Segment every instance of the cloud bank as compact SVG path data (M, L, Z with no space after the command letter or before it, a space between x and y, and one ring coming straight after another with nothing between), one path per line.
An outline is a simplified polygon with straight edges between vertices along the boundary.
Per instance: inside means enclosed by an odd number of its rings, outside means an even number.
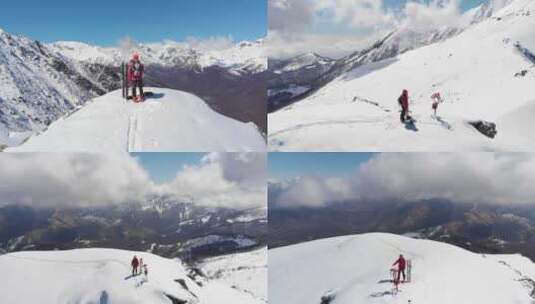
M159 45L163 44L168 45L172 45L183 48L190 48L202 51L217 51L226 50L232 48L236 45L236 41L230 36L215 36L203 38L193 37L186 37L183 41L167 40L156 42L140 43L128 36L122 38L117 42L116 46L120 51L122 56L128 58L135 51L139 50L141 45Z
M192 198L198 204L214 207L227 207L231 206L238 209L267 206L266 173L266 157L264 153L212 153L205 156L199 165L187 166L179 172L173 181L158 188L160 192L170 193L182 199Z
M401 8L390 8L385 5L384 0L273 0L268 2L268 12L269 32L266 40L268 56L275 58L285 58L307 52L315 52L321 55L339 58L368 46L395 29L409 29L414 32L425 32L451 26L455 27L465 25L468 17L460 10L460 0L407 1ZM507 0L490 0L496 2L495 6L504 5Z
M356 203L380 200L411 201L440 198L462 203L515 204L535 204L535 189L531 183L535 178L535 155L514 153L506 154L480 153L459 154L441 153L385 153L375 157L357 169L354 174L343 178L301 177L279 188L269 203L277 207L324 207L333 202L352 201Z
M148 175L138 163L130 157L108 156L85 154L35 153L29 153L9 154L5 153L0 156L0 167L3 171L0 175L0 203L21 204L39 207L82 206L97 206L113 204L142 199L151 189L153 185Z
M143 201L150 195L170 195L179 199L185 199L199 205L215 207L224 207L237 209L266 206L267 197L265 183L265 174L266 168L265 155L260 153L217 153L207 154L199 164L186 166L178 172L174 179L164 184L156 184L150 179L149 175L136 159L127 155L106 156L93 154L73 153L35 153L13 154L4 153L0 155L0 204L16 204L37 207L95 207Z

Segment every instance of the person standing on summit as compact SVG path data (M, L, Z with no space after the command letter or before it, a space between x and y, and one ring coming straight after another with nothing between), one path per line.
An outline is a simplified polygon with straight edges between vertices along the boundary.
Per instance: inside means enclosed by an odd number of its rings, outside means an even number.
M138 274L139 273L138 271L139 261L137 257L138 256L134 256L131 262L132 270L132 276L134 276Z
M129 61L127 71L128 79L132 88L132 98L134 102L139 102L143 101L144 96L143 87L143 79L144 65L141 63L139 53L134 53L131 60ZM137 90L139 87L139 97L137 94Z
M402 92L402 93L398 99L398 102L402 109L401 108L400 121L403 123L405 123L408 118L409 108L409 101L408 92L405 88Z
M405 271L406 267L406 261L402 254L400 254L399 258L396 260L392 266L396 266L396 264L398 268L397 271L397 276L395 280L396 285L399 284L401 277L402 274L403 278L403 283L406 279L406 275Z

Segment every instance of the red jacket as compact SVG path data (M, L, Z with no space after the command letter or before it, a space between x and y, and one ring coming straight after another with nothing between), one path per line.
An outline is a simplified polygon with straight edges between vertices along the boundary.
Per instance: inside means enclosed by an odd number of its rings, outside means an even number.
M404 92L403 92L401 96L399 98L400 103L402 107L402 108L408 110L409 104L408 97L408 93Z
M142 80L143 76L144 69L144 65L138 60L133 59L129 61L127 68L127 77L129 81Z
M403 257L399 257L398 259L393 265L394 267L397 263L398 267L398 269L402 270L405 269L406 265L406 261Z
M132 266L134 267L138 267L139 263L138 259L134 257L131 263Z

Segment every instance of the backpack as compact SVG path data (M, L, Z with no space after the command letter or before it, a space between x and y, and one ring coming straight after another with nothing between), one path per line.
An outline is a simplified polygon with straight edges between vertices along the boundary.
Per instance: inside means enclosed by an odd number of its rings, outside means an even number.
M141 78L142 73L143 69L143 66L140 61L135 61L134 59L131 63L131 65L132 75L134 79L138 79Z

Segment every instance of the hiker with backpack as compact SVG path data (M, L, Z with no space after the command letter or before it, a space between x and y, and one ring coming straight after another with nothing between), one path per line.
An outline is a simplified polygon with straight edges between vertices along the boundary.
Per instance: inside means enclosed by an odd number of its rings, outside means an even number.
M143 86L143 79L144 65L141 63L140 58L138 53L134 53L131 60L129 62L127 67L127 71L128 79L132 88L132 98L134 102L139 102L143 101L144 97ZM137 94L137 89L139 89L139 97Z
M132 276L134 276L138 274L139 261L137 257L138 256L134 256L131 262L132 270Z
M439 104L443 102L443 100L439 92L437 92L431 95L432 103L432 108L434 112L434 116L436 117L437 109Z
M407 262L406 261L402 254L400 254L398 259L396 260L392 266L396 266L397 264L397 275L394 282L395 284L396 285L400 283L401 276L403 276L403 281L401 282L405 282L406 278L406 274L405 271Z
M409 111L409 103L408 90L404 89L398 99L398 103L401 107L400 122L405 123L411 117L408 115Z

